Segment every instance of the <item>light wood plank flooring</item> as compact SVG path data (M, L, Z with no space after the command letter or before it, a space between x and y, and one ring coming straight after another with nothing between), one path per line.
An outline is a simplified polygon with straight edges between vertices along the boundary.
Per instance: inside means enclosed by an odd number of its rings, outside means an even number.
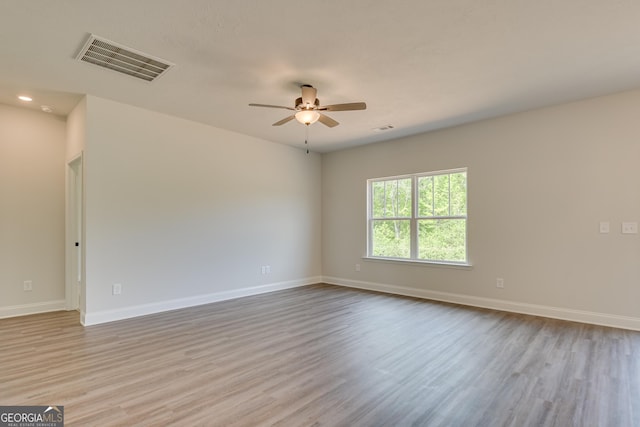
M66 426L445 426L640 426L640 333L322 285L316 285L85 328L79 325L76 312L62 312L0 320L0 405L65 405Z

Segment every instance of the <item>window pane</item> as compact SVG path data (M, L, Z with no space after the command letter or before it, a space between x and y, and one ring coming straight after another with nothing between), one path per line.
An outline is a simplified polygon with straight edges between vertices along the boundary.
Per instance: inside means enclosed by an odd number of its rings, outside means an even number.
M467 191L466 187L467 181L465 172L451 174L451 216L460 215L466 215L467 211Z
M380 218L384 217L385 195L385 182L373 182L371 191L372 211L372 218Z
M419 220L418 223L418 257L421 259L443 261L453 261L466 262L466 220L462 219L447 219L445 220Z
M412 213L412 192L411 190L412 182L411 178L407 178L396 181L398 182L397 212L397 217L405 217L410 218Z
M385 213L384 217L411 217L411 179L402 179L400 180L392 180L384 182L385 186L386 199L385 200Z
M372 255L384 257L406 258L410 257L410 220L375 220L372 224Z
M438 175L434 176L435 197L434 204L434 216L449 216L449 174L446 175Z
M433 176L428 176L426 177L420 177L418 180L418 216L424 217L428 217L433 216Z
M411 177L404 179L397 179L385 181L379 181L371 183L372 201L372 218L392 218L394 217L411 218Z

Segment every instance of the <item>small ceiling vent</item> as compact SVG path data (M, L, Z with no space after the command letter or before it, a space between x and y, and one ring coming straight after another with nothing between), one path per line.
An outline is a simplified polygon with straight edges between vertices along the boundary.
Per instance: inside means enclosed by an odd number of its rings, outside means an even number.
M395 128L394 127L393 125L387 125L385 126L384 126L372 129L375 132L382 132L387 131Z
M150 82L162 75L173 65L165 60L146 54L136 50L93 35L91 35L76 58L80 61L89 63L135 77Z

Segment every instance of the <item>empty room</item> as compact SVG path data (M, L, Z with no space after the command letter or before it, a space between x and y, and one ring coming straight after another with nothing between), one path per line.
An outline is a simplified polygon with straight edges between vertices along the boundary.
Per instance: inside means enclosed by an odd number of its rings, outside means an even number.
M0 3L0 425L95 426L640 426L640 25L640 2L595 0L551 2L400 1L236 2L213 0L59 1L31 0Z

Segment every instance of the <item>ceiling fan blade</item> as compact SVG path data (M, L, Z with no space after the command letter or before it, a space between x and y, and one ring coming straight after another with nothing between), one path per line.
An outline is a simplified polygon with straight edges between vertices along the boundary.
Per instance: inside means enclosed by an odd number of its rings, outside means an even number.
M263 104L258 104L252 103L248 106L259 107L274 108L285 109L294 111L295 109L290 107L273 105Z
M340 123L333 119L321 113L319 113L319 117L318 121L327 126L331 128L336 126Z
M294 119L296 115L292 115L272 124L272 126L280 126Z
M318 108L318 110L329 111L343 111L362 110L366 110L366 102L356 102L354 103L350 103L338 104L323 106Z

